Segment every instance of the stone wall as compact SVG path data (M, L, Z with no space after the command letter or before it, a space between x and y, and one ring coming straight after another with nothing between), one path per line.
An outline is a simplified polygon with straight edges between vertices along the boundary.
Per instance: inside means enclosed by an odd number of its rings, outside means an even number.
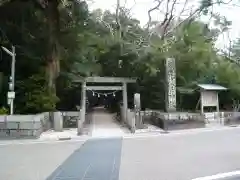
M47 113L43 113L34 115L12 115L0 116L0 138L36 138L40 136L43 131L47 130L51 127L50 122L50 114L46 112Z
M186 121L191 120L203 121L204 120L204 116L203 116L199 113L180 112L170 112L170 113L158 111L156 110L147 110L145 111L141 111L142 116L143 116L145 121L151 118L151 116L155 116L161 119L171 121L182 122Z
M179 112L170 112L170 113L158 111L156 110L145 110L147 111L142 111L141 113L143 117L143 122L152 124L166 130L169 129L176 129L171 127L176 126L178 126L182 128L185 128L182 126L187 126L183 124L191 124L186 128L195 127L203 127L204 125L204 117L199 113Z
M144 123L150 123L155 125L161 128L169 128L165 126L180 125L187 124L191 124L192 127L196 127L196 123L198 127L207 126L210 124L214 126L217 125L226 125L224 126L233 125L240 125L240 112L222 112L216 113L219 115L214 115L214 119L213 120L209 120L208 113L205 113L205 115L201 115L200 113L182 112L172 112L168 113L155 110L145 110L147 111L142 111L141 114L142 114ZM209 113L212 114L217 114L215 113Z

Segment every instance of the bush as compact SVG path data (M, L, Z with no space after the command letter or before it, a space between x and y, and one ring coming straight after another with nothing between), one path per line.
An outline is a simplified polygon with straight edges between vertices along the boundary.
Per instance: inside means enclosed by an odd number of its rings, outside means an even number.
M8 114L8 109L5 108L5 107L1 107L3 108L0 108L0 115L3 115Z

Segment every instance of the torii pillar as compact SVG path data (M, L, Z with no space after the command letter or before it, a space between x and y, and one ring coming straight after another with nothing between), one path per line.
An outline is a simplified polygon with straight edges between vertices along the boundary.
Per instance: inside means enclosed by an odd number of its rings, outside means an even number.
M81 104L80 115L80 119L78 121L78 134L80 135L82 132L82 125L85 121L86 109L86 81L83 81L82 83L82 87L81 100Z
M123 95L123 107L124 115L123 113L124 122L127 118L127 115L128 105L127 90L127 83L125 82L123 82L123 87L122 91Z

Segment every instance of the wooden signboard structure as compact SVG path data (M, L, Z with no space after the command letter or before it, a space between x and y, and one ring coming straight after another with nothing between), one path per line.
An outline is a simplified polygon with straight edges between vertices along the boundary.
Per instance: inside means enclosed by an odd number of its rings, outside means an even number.
M204 107L214 107L216 108L216 112L219 112L219 100L218 95L219 91L227 90L228 89L224 87L216 84L198 84L199 89L200 87L200 91L201 109L201 113L204 114Z

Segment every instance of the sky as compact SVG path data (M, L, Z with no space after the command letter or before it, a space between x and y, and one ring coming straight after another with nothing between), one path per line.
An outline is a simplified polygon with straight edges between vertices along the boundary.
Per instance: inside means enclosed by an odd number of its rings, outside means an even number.
M239 21L240 15L239 10L240 12L240 6L238 7L230 5L220 5L222 6L215 5L214 8L214 12L220 13L220 14L225 16L228 20L232 21L232 25L230 28L229 32L222 34L219 38L216 44L217 47L222 48L226 48L229 44L229 39L232 41L239 37L240 37L240 25ZM141 25L145 25L148 21L148 10L153 7L157 3L153 1L155 0L120 0L122 6L124 6L131 9L132 16L137 19L140 20ZM118 0L91 0L91 3L89 0L89 6L90 10L91 10L99 8L105 10L115 11L116 5L116 1ZM188 4L187 9L196 9L199 2L199 0L189 0ZM160 11L155 11L152 15L152 20L160 20L162 19L162 15ZM179 14L183 6L184 0L178 0L179 3L175 11L175 13ZM202 17L201 19L206 22L209 22L209 17ZM187 16L190 12L191 11L186 11L185 15ZM236 2L239 0L233 0L234 4ZM225 2L229 1L230 0L225 0ZM164 11L164 9L161 9L161 11ZM163 7L165 8L165 6L161 6Z

